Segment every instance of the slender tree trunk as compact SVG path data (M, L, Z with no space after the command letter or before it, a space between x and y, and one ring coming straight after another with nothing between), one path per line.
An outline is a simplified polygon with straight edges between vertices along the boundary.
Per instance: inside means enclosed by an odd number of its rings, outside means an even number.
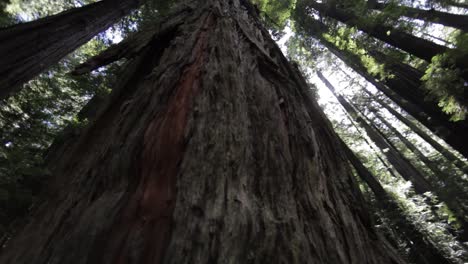
M385 167L388 173L393 177L398 177L396 173L397 173L391 166L381 155L384 154L377 146L377 150L366 137L362 136L363 134L360 127L359 126L351 116L348 116L349 121L350 121L357 131L361 138L376 154L376 155L379 160Z
M468 139L465 134L468 134L467 121L457 122L451 122L448 115L441 112L440 108L424 101L425 95L415 91L416 87L412 86L408 86L409 82L398 82L393 78L384 80L385 83L379 81L368 73L366 69L360 62L359 58L349 52L338 50L334 45L324 40L321 42L334 54L343 61L351 68L363 77L407 112L428 128L435 134L446 142L466 157L468 157Z
M437 99L427 98L430 97L427 89L423 88L423 83L421 80L424 75L423 72L409 65L396 60L385 54L374 49L367 49L368 54L372 56L376 61L384 65L387 72L394 75L392 78L386 78L385 83L390 87L395 87L394 90L398 91L401 96L406 98L410 98L412 102L416 103L433 115L437 114L441 116L448 116L445 118L449 118L449 115L443 113L438 105ZM460 94L452 94L460 104L468 107L468 91L464 91ZM468 121L462 121L458 123L464 123L464 125L468 130Z
M420 88L421 82L413 76L423 76L415 69L406 65L395 63L389 63L381 56L375 57L382 62L386 62L389 67L398 74L393 78L387 78L382 82L369 74L366 69L357 56L347 51L339 50L336 46L325 39L321 36L326 30L326 26L314 20L310 19L306 21L302 21L303 25L312 25L310 32L319 38L322 44L351 68L363 77L415 118L427 127L434 133L445 141L464 156L468 158L468 138L464 135L468 134L468 121L454 122L450 121L450 116L442 112L438 106L433 103L425 101L426 95Z
M360 30L370 35L391 45L401 49L420 58L430 62L433 56L443 53L448 49L445 47L434 43L397 30L387 26L377 25L379 26L368 25L359 22L359 18L352 14L339 9L327 8L326 4L323 4L312 0L307 2L309 6L316 10L324 16L332 18L349 25L350 26L355 26Z
M432 39L433 39L443 42L445 45L450 46L448 45L453 45L455 44L451 42L439 37L433 35L425 32L421 32L422 34L423 35Z
M412 143L402 134L391 124L387 121L379 114L375 108L370 108L370 110L382 124L388 128L390 132L398 138L416 157L424 163L424 165L428 167L437 178L442 179L449 177L447 174L439 169L436 164L427 157Z
M467 194L464 191L462 185L456 180L454 180L452 175L441 170L434 161L432 161L427 157L412 143L403 135L391 124L387 121L378 113L376 109L371 109L372 113L376 116L378 120L384 124L390 131L393 134L410 150L414 153L416 157L422 161L432 172L436 176L436 180L443 184L443 186L437 188L442 189L438 192L444 193L447 198L452 199L457 201L454 203L460 203L462 208L467 206L464 205L468 200Z
M364 119L350 103L342 96L336 93L335 89L321 73L322 72L316 72L319 77L335 96L343 107L365 130L370 139L379 147L386 156L389 161L404 179L412 182L414 188L417 193L422 194L433 191L433 189L431 185L415 167L407 160L390 144L386 140L381 133L378 132L376 128L369 124Z
M455 1L455 0L452 1L448 0L450 1L445 1L448 5L460 8L468 9L468 3L464 2L466 3L460 3Z
M405 117L381 99L376 96L373 96L370 92L365 89L362 89L366 92L370 99L374 100L384 107L386 109L394 116L400 121L410 128L414 132L423 139L449 161L464 173L468 175L468 165L453 154L445 147L443 146L435 140L427 133L417 126L416 124Z
M412 35L391 27L380 25L375 26L360 22L358 17L354 15L339 9L329 8L324 4L312 0L308 0L307 5L318 11L322 15L335 19L350 26L355 27L371 36L407 52L424 60L430 62L434 56L444 53L450 50L449 48ZM463 71L468 68L468 58L465 56L458 59L454 64Z
M440 200L444 202L457 218L460 225L461 226L458 237L463 242L468 241L468 212L466 212L466 208L452 196L436 185L431 184L418 169L413 166L391 143L377 128L364 119L364 115L342 96L336 93L334 88L323 75L321 72L317 72L319 77L332 92L345 109L365 130L367 134L371 139L385 154L388 160L405 180L410 181L413 185L415 192L419 194L423 194L426 192L432 192L438 196Z
M370 75L358 56L348 51L339 49L332 43L326 40L322 35L329 30L324 24L302 13L305 7L300 5L303 2L299 2L294 14L297 28L309 36L314 36L331 52L343 61L347 66L351 68L391 99L398 105L454 148L467 158L468 156L468 139L465 134L468 134L468 121L454 122L450 121L450 116L442 112L440 108L433 102L429 102L425 101L426 95L420 88L420 81L413 76L420 76L420 72L411 67L396 63L389 63L388 66L402 75L397 75L393 78L387 78L382 81L377 80L374 76ZM382 56L375 58L386 62Z
M203 2L184 3L184 15L166 21L178 25L175 29L153 38L127 68L107 105L54 168L54 191L38 209L30 224L7 247L0 259L0 263L65 263L69 264L110 263L387 263L403 263L374 230L363 209L362 198L337 147L339 142L316 102L312 101L306 82L287 61L254 14L247 11L254 9L246 1L211 0Z
M437 174L435 175L439 178L436 184L433 180L430 184L431 192L435 193L439 198L440 200L444 202L456 217L461 227L457 235L460 241L463 242L467 241L468 237L468 213L466 209L466 195L457 182L453 182L451 177L447 175ZM405 138L394 129L393 132L396 132L400 135L399 138L412 152L419 152L419 154L415 154L420 158L425 156L418 150ZM380 129L375 126L369 125L376 130L377 133L382 136L385 141L396 151L398 151L396 147L392 144L390 140ZM356 110L358 115L365 116L363 112L356 108L353 104L348 103ZM392 126L385 121L384 124L389 124L386 126L390 127ZM366 123L370 125L370 120L367 119ZM424 178L423 174L420 175ZM434 169L431 166L430 169ZM408 161L409 164L412 164Z
M425 21L444 25L445 26L456 28L466 32L468 32L468 15L460 15L437 11L433 9L429 10L425 10L421 9L404 6L397 6L396 8L402 12L402 15L411 18L419 19ZM389 4L376 2L372 7L373 9L382 10L391 5Z
M76 8L51 16L34 21L20 24L0 29L0 99L5 98L21 89L22 85L53 65L68 54L88 41L100 32L106 29L136 8L143 1L137 0L104 0L82 7Z
M350 162L355 169L358 175L370 188L374 194L380 208L395 226L392 228L407 241L410 249L409 260L417 264L434 264L453 263L443 255L439 249L418 230L398 204L387 192L376 178L362 163L349 147L342 141L344 151Z

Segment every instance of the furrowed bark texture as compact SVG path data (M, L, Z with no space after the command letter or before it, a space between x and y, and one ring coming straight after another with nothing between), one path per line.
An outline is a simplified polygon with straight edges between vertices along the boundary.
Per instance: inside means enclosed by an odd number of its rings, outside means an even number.
M398 256L374 230L363 208L361 196L338 149L338 141L317 104L310 97L307 85L295 69L291 67L269 35L245 9L246 2L210 0L202 4L197 1L181 18L183 23L171 32L156 38L129 65L107 106L54 168L54 193L46 199L24 231L14 238L0 258L0 263L67 263L71 264L114 263L402 263Z
M106 29L137 7L141 1L137 0L104 0L82 7L76 8L38 20L0 29L0 99L5 98L21 89L22 84L30 80L88 41L100 32Z

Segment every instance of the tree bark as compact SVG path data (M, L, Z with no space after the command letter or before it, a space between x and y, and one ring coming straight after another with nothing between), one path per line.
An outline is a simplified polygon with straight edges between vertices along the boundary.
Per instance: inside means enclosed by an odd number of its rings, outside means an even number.
M434 10L435 9L425 10L411 7L401 6L396 6L397 10L401 11L403 16L423 20L429 22L440 24L450 27L456 28L466 32L468 32L468 15L461 15L443 12ZM372 7L372 9L382 10L391 5L389 4L376 2Z
M96 35L110 26L139 6L142 1L138 0L105 0L82 7L76 8L51 16L34 21L20 24L0 29L0 78L0 99L4 99L20 90L22 85L33 78L88 41Z
M358 175L370 188L374 194L380 208L394 225L392 228L407 241L410 249L409 258L410 262L418 264L443 264L453 263L451 260L447 259L439 249L429 240L422 234L406 215L395 200L390 196L377 179L362 163L353 151L342 141L343 149L351 164L355 169Z
M0 263L67 263L71 264L108 263L397 263L403 263L375 231L363 209L361 196L337 147L339 142L316 102L312 101L306 82L288 62L254 14L248 12L250 4L244 1L211 0L203 2L184 3L184 14L166 21L179 26L164 34L155 36L126 69L108 104L54 168L53 195L48 196L24 231L11 242L0 259Z

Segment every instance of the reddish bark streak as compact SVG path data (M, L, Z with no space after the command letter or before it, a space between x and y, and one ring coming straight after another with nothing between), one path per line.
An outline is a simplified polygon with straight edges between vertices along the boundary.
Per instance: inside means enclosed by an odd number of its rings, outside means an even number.
M195 56L193 63L185 69L180 80L175 87L175 95L170 98L165 112L161 113L150 123L145 132L143 142L143 149L141 163L141 179L136 191L130 199L128 205L123 210L122 220L111 237L118 241L110 243L120 243L116 251L110 251L117 253L114 263L124 264L129 262L128 244L132 242L132 234L137 233L144 238L142 253L139 258L139 263L159 263L162 259L171 234L172 214L175 206L176 194L176 182L179 166L184 152L185 130L193 100L198 93L201 86L201 69L204 63L206 47L208 43L208 33L206 29L213 25L214 20L211 14L205 19L202 30L198 34L195 46L192 54Z

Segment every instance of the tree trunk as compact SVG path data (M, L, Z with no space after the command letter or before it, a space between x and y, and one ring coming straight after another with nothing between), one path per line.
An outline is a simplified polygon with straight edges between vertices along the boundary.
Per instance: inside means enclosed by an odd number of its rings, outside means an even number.
M468 16L449 13L437 11L433 9L426 10L404 6L396 6L397 10L401 11L403 16L423 20L429 22L440 24L450 27L456 28L466 32L468 32ZM389 4L376 2L372 7L373 9L382 10L391 5Z
M20 90L22 85L53 65L68 54L88 41L100 32L104 30L135 9L143 1L137 0L105 0L82 7L76 8L31 22L24 23L0 29L0 100Z
M418 230L398 204L387 192L376 178L362 163L349 147L343 142L342 143L344 151L350 162L355 169L358 175L370 188L376 197L377 203L381 209L394 225L393 229L407 241L410 249L409 257L411 262L418 264L443 264L454 263L446 258L439 249Z
M356 55L346 51L340 50L331 43L321 38L321 42L329 50L344 62L347 66L351 68L363 77L407 112L432 131L432 132L445 141L464 156L468 158L468 139L466 136L468 133L468 121L464 120L459 122L453 122L449 120L450 116L442 112L440 108L435 105L424 100L425 96L418 87L413 85L415 79L411 78L408 79L395 77L396 78L388 78L381 82L369 74Z
M370 108L370 110L382 124L388 128L390 132L394 135L421 161L430 169L435 176L440 179L444 179L450 177L446 173L440 170L436 164L427 157L411 142L402 134L391 124L387 121L379 114L375 108Z
M337 147L339 142L316 102L312 101L305 80L289 64L254 14L246 10L254 10L248 2L235 0L211 0L203 2L184 3L184 14L166 21L179 26L164 34L155 36L127 67L107 106L54 167L53 195L49 195L38 209L30 223L7 247L0 259L0 263L59 263L76 264L103 263L399 263L403 263L375 231L363 209L362 198Z
M423 31L424 32L421 32L423 36L425 36L431 39L433 39L439 41L443 43L447 46L452 45L454 45L454 43L440 37L435 36L429 33L427 33Z
M431 191L439 197L440 201L444 202L456 217L461 227L458 233L458 236L461 242L467 241L468 237L468 213L466 209L466 201L468 201L464 192L458 182L452 180L452 177L443 173L435 166L413 145L391 125L380 117L378 117L398 138L421 160L432 170L437 178L438 183L431 182ZM385 136L381 130L377 129L387 142L391 141Z
M321 72L317 72L318 76L322 81L332 92L346 111L364 128L369 137L382 151L392 165L404 179L411 182L416 192L420 194L433 191L433 189L431 185L415 167L407 160L390 144L386 140L381 133L378 132L376 128L366 122L366 121L350 103L342 96L336 93L335 89L323 75Z
M416 157L422 161L432 172L436 177L437 181L442 183L444 187L436 187L442 190L438 191L445 194L443 195L449 198L457 201L454 203L460 203L462 208L467 207L465 204L468 200L467 194L464 192L463 188L458 179L454 179L452 175L441 170L434 161L432 161L427 157L412 143L403 135L391 124L387 121L378 113L376 109L371 109L372 113L376 116L378 120L384 124L390 131L393 134L410 150L414 153Z
M385 54L375 49L367 49L368 54L374 58L378 62L385 65L385 68L387 72L394 75L393 77L386 78L385 83L390 87L395 87L394 90L399 91L399 94L403 97L408 98L419 105L432 115L438 115L442 118L450 118L450 116L442 112L438 104L438 99L429 98L428 89L423 88L423 83L421 80L424 75L424 73L417 69L409 65L396 60ZM468 107L468 91L462 91L464 92L459 94L455 93L449 94L455 97L460 104ZM457 123L463 123L468 131L468 121L462 121Z
M443 146L435 140L427 133L417 126L416 124L405 117L381 99L376 96L373 96L370 92L365 89L362 89L366 92L370 99L376 101L386 109L394 116L400 121L410 128L414 132L423 139L446 158L449 161L464 173L468 175L468 167L466 163L458 158Z
M354 15L339 9L328 8L325 4L318 3L313 0L308 0L307 5L318 11L322 15L335 19L352 27L355 27L371 36L409 53L426 61L430 62L434 56L444 53L450 50L450 49L432 42L412 35L391 27L380 25L375 26L365 23L359 22L359 18ZM456 67L460 68L462 71L468 68L468 58L465 56L458 58L455 63Z
M447 1L443 1L446 3L451 6L457 7L460 8L468 9L468 5L465 1L465 3L460 3L455 1L457 0L449 0Z
M431 192L437 195L440 200L444 202L457 218L458 221L461 226L458 237L462 242L468 241L468 225L467 218L468 214L463 206L451 197L443 192L440 188L435 187L428 181L426 179L421 172L410 163L384 136L376 127L368 123L355 107L342 96L336 93L334 88L323 75L321 72L316 72L319 77L335 96L343 107L365 130L370 139L380 148L394 168L395 168L404 179L411 182L416 193L423 195L427 192Z

